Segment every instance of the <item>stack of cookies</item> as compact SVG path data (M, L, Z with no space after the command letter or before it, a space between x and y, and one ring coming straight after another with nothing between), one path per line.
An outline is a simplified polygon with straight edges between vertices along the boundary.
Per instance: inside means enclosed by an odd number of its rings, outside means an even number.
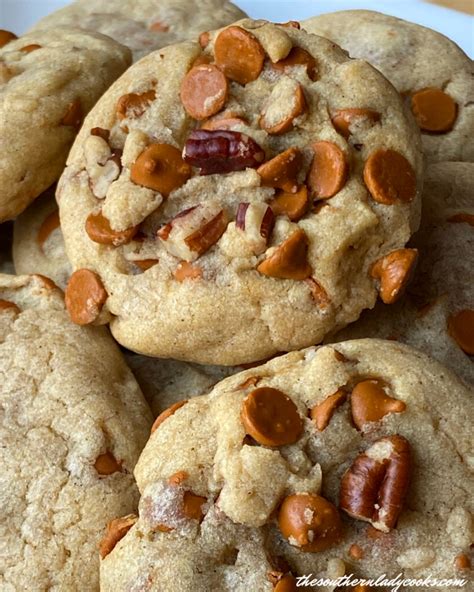
M0 453L2 461L1 591L208 592L275 592L392 589L389 580L405 580L400 590L472 590L471 549L474 539L473 419L474 351L474 93L472 61L450 39L420 26L367 10L339 12L281 24L251 20L226 0L79 0L42 20L22 38L0 30L0 223Z

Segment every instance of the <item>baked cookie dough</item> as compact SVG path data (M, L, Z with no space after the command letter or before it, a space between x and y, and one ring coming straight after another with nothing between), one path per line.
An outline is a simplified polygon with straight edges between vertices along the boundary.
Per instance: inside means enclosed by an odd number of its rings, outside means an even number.
M61 288L65 289L72 270L65 251L64 241L60 227L59 212L52 189L36 200L15 220L13 244L13 260L17 274L39 273L51 279Z
M67 6L45 17L34 26L33 30L62 26L78 26L84 29L100 32L129 47L132 51L135 61L157 49L183 40L195 38L203 31L223 26L246 16L238 7L226 0L112 0L77 0Z
M67 253L75 271L67 288L70 315L77 322L102 322L110 317L112 333L123 346L140 353L208 364L231 365L246 363L321 341L328 331L357 319L363 309L374 305L386 258L403 256L407 277L416 255L402 249L419 222L422 163L419 132L393 87L368 63L351 59L331 42L289 26L278 26L262 21L246 20L211 34L200 44L190 42L171 46L144 58L130 69L103 97L88 118L73 148L56 192ZM93 315L85 310L92 294L100 295ZM391 295L394 299L405 280L401 276Z
M157 359L135 354L131 352L126 352L125 357L155 417L173 405L187 399L208 393L217 382L241 370L241 368L218 366L205 366L166 359Z
M302 26L309 32L329 38L348 51L352 57L366 59L384 74L404 97L413 113L422 133L423 147L428 161L474 161L474 72L472 60L452 41L438 32L395 17L367 10L350 10L319 15L303 22Z
M473 539L473 502L472 391L452 373L422 353L407 346L383 340L357 340L292 353L221 381L208 396L194 398L158 421L134 471L141 494L138 517L112 522L101 546L101 591L110 592L136 590L182 592L232 591L273 592L296 591L294 577L312 574L312 578L334 578L350 574L367 579L402 574L408 578L469 578L469 549ZM317 586L316 590L331 590L335 587Z
M56 181L64 168L68 152L87 112L110 85L131 63L131 54L127 48L104 36L77 29L60 28L44 31L38 31L10 41L0 49L0 119L2 126L0 137L0 222L17 216L39 195Z
M138 386L116 346L104 328L97 327L81 328L71 324L64 308L63 294L50 281L40 276L0 276L0 446L2 517L0 532L2 547L0 562L0 587L3 592L26 590L99 591L99 563L97 545L104 533L107 522L114 517L135 511L138 495L132 472L149 434L152 417Z
M472 255L474 250L474 163L459 163L451 162L434 164L427 168L423 198L423 212L421 229L412 239L411 246L419 250L420 257L416 274L405 299L390 307L380 303L371 311L365 311L357 322L332 337L334 341L366 337L396 339L425 351L453 370L468 382L474 384L474 278Z

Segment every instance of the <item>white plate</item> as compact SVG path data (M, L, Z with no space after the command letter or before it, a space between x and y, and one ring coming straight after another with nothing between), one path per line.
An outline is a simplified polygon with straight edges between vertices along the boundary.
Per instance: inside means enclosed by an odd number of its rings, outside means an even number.
M461 46L469 55L474 56L474 17L458 12L416 0L356 1L344 0L233 0L252 17L265 18L278 22L282 22L290 20L301 20L320 13L346 9L363 8L376 10L397 16L435 29L448 36ZM0 0L0 28L11 30L18 34L24 32L40 18L62 6L68 4L68 0Z

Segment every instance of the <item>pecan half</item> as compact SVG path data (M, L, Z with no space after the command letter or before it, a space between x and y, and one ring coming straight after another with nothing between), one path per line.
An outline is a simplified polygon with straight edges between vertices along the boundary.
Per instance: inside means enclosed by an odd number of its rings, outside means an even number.
M244 170L249 167L254 168L258 167L265 159L265 154L262 148L250 137L239 132L218 130L201 130L193 131L186 142L183 153L183 160L191 165L199 168L202 175L225 173Z
M411 460L410 445L404 437L397 435L393 435L378 440L368 449L357 457L351 466L342 477L340 491L340 508L354 518L369 522L379 531L388 532L395 526L402 510L409 486L411 470Z

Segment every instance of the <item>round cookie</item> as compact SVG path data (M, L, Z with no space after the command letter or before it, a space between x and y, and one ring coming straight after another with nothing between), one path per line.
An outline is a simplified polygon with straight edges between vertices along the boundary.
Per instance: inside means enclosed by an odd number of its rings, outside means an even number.
M382 72L405 98L413 112L422 132L423 147L428 161L474 161L474 107L473 62L454 42L434 30L391 16L367 10L348 10L320 15L304 21L301 25L309 32L327 37L348 51L351 56L367 60Z
M126 360L155 416L157 416L171 406L181 401L200 395L207 394L217 382L239 371L239 368L218 366L204 366L166 359L157 359L130 353L125 353Z
M9 42L0 49L0 118L2 125L0 144L0 221L11 219L20 213L39 195L58 179L65 165L68 152L87 112L110 85L129 66L131 59L130 52L127 48L104 36L75 29L60 28L44 31L38 31Z
M474 163L460 163L451 162L433 164L427 168L423 198L423 212L421 228L413 237L411 245L419 250L420 258L414 280L408 289L406 298L391 307L378 303L373 311L365 311L358 321L333 336L331 340L336 341L366 337L377 337L387 339L396 339L425 351L453 370L466 381L474 384L474 278L472 262L472 254L474 250Z
M67 6L52 13L39 21L32 30L63 26L79 26L84 29L100 32L131 48L135 61L155 50L173 43L197 37L203 31L220 27L246 16L237 6L225 0L133 0L77 0Z
M149 434L152 417L137 384L108 332L99 327L81 328L70 323L64 305L62 293L50 281L40 276L0 276L0 405L1 409L0 458L2 469L2 522L0 533L3 548L0 563L0 588L6 592L21 590L99 590L99 567L97 545L104 533L107 522L117 515L135 511L138 495L132 472Z
M40 197L15 220L12 252L16 273L20 274L39 273L51 279L64 290L72 271L65 250L63 238L60 225L58 208L54 196L54 190L50 190Z
M375 262L402 248L418 225L422 171L419 132L392 86L366 62L351 60L331 42L291 27L248 20L211 34L205 49L192 42L171 46L144 58L124 75L100 101L87 120L75 144L58 187L57 196L68 257L76 271L67 290L77 309L71 313L76 322L91 287L102 284L109 296L103 308L102 322L109 315L113 335L123 346L140 353L208 364L233 365L250 362L320 341L329 330L355 320L364 308L374 306L378 282L369 274ZM352 120L345 126L340 119L347 115Z
M192 399L157 425L136 466L135 475L141 495L138 518L118 533L117 522L111 524L102 545L101 590L117 592L134 589L205 592L209 590L266 592L296 589L294 577L335 578L351 574L361 578L402 575L408 578L469 578L469 570L459 568L466 563L473 537L473 503L472 390L445 368L422 353L401 344L367 338L292 353L221 381L209 395ZM335 586L321 585L317 590L333 590Z

